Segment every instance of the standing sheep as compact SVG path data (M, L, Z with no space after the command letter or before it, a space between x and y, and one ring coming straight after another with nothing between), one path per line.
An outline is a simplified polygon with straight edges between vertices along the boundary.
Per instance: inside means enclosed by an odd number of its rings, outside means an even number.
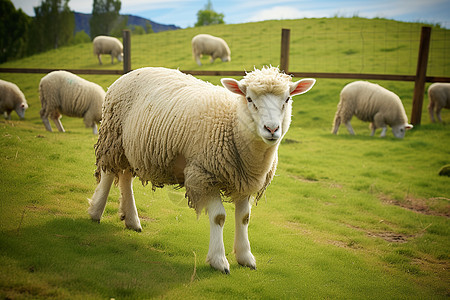
M66 71L53 71L42 78L39 87L40 99L42 107L40 115L46 129L51 132L52 130L48 118L52 119L60 132L65 132L60 120L62 114L72 117L80 117L84 118L85 126L93 128L93 133L97 135L97 123L101 122L102 112L102 106L105 96L105 92L102 87Z
M119 62L122 62L123 58L123 46L121 42L117 38L113 37L105 36L96 36L93 41L93 47L94 55L97 55L100 65L102 65L101 54L111 54L111 64L114 64L114 58L116 57Z
M5 119L11 119L11 113L14 109L19 117L23 120L25 113L25 111L28 107L28 105L24 95L17 85L8 81L0 80L0 114L4 114Z
M429 102L428 109L429 113L431 122L435 123L434 115L434 111L436 114L436 116L439 122L442 122L441 116L440 112L442 108L450 109L450 83L434 83L429 86L428 92Z
M278 68L264 68L247 74L241 81L225 78L221 81L225 88L213 85L177 71L163 68L142 68L122 76L108 89L103 109L103 118L95 150L97 167L96 176L99 183L90 201L89 214L93 220L100 221L112 183L116 177L120 191L120 215L126 226L137 231L141 229L132 189L132 180L137 175L143 183L151 182L154 187L162 187L167 184L185 186L189 205L199 215L204 208L209 215L210 227L210 241L207 261L212 267L229 274L229 264L226 258L223 240L223 228L226 216L220 195L228 196L235 205L236 226L234 247L237 263L255 269L255 259L250 250L247 231L253 195L258 200L273 178L277 164L278 145L290 126L292 105L291 96L307 92L315 83L315 79L304 79L293 83L290 76L280 73Z
M217 37L207 34L200 34L195 36L192 40L192 50L194 58L199 66L202 66L200 59L202 55L211 55L211 63L213 63L216 58L221 58L222 61L225 62L231 61L231 52L226 42L221 38Z
M345 86L340 93L340 101L338 105L334 120L334 127L331 133L336 134L342 121L345 124L350 134L355 134L350 122L353 115L363 121L370 122L371 134L373 136L377 128L383 128L380 137L385 137L387 128L387 125L391 126L394 136L398 138L403 138L406 130L411 129L413 126L409 124L403 105L399 97L394 93L378 85L364 81L355 81Z

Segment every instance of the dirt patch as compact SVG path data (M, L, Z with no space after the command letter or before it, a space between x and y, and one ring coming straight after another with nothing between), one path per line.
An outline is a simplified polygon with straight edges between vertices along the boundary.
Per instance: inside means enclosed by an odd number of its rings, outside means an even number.
M398 233L386 231L382 231L372 232L350 224L345 224L349 227L356 230L365 232L369 237L381 238L388 242L393 243L405 243L409 241L407 240L413 238L416 236L410 235L406 235Z
M307 178L295 175L289 174L288 176L298 181L309 183L318 182L318 179L316 179L312 177L307 177Z
M386 195L381 194L377 197L384 203L399 206L412 211L428 215L441 216L450 217L450 205L446 204L441 204L445 202L448 203L450 199L442 197L431 198L427 199L416 198L409 196L405 197L402 201L393 199Z
M367 232L367 235L371 237L378 237L383 239L391 243L404 243L408 242L408 237L405 235L400 234L391 232Z

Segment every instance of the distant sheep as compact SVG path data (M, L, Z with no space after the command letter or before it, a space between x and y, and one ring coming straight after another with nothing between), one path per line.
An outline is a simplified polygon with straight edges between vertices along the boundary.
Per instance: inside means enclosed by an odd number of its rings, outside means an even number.
M435 122L434 115L434 111L436 114L436 116L439 122L442 122L441 115L440 113L442 108L450 109L450 83L434 83L429 86L428 92L429 102L428 109L429 113L431 122Z
M345 124L350 134L355 134L350 122L353 115L363 121L370 122L371 134L373 136L377 128L382 128L381 137L386 136L387 125L391 126L394 136L398 138L403 138L405 134L405 130L411 129L413 126L409 124L403 105L399 97L394 93L378 85L364 81L356 81L345 86L342 90L340 96L340 101L337 107L337 111L335 115L334 126L332 133L337 134L341 121Z
M222 61L225 62L231 61L231 52L226 42L221 38L217 37L207 34L200 34L195 36L192 40L192 50L194 58L199 66L202 66L200 59L202 55L211 55L211 63L213 63L216 58L221 58Z
M111 54L111 64L113 64L116 57L119 62L122 62L123 58L123 46L121 42L117 38L108 36L96 36L93 41L93 47L94 55L97 55L100 65L102 65L101 54Z
M23 120L25 113L25 111L28 107L28 105L24 95L17 85L11 82L0 80L0 114L4 114L5 119L11 119L11 113L14 109L19 117Z
M85 126L93 128L93 133L97 135L97 123L101 122L102 111L102 106L105 96L105 92L102 87L92 82L86 80L76 75L66 71L53 71L42 78L39 87L40 99L42 107L40 115L46 129L51 132L52 130L48 118L52 119L60 132L65 132L60 120L61 114L73 117L80 117L84 118Z
M98 185L90 201L89 214L93 220L100 221L112 183L117 178L120 191L120 215L126 226L137 231L142 231L132 191L132 180L137 175L143 183L151 182L154 187L162 187L167 184L185 186L189 206L195 209L198 215L205 207L210 219L210 243L207 261L213 267L225 273L229 273L229 264L226 258L223 240L223 228L226 216L220 195L228 196L235 205L236 226L234 249L237 263L252 268L256 268L255 259L250 250L247 230L249 221L252 197L259 199L273 178L277 164L277 151L281 140L289 128L292 111L291 96L307 92L315 83L315 79L304 79L293 83L291 77L279 72L278 68L271 67L249 73L240 81L225 78L221 80L225 88L210 84L175 70L160 68L144 68L135 70L119 78L108 90L103 108L103 118L97 143L95 147Z

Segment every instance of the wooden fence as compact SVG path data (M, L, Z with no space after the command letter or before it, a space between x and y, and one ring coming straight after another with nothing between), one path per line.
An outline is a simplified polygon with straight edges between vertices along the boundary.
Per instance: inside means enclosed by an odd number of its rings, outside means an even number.
M416 75L400 75L378 74L346 73L328 73L306 72L291 72L289 69L289 61L290 29L282 29L280 61L280 69L286 73L298 77L328 78L341 79L351 79L403 81L414 81L415 85L414 89L413 102L411 117L411 123L418 126L421 122L422 108L426 82L450 82L450 77L446 77L426 76L431 33L431 27L423 26L421 32ZM123 30L123 41L124 51L123 70L76 69L65 69L68 71L77 74L119 75L127 73L131 71L131 34L129 30ZM180 70L181 72L198 76L244 76L246 71L221 71L199 70ZM30 68L0 68L0 73L47 73L61 69Z

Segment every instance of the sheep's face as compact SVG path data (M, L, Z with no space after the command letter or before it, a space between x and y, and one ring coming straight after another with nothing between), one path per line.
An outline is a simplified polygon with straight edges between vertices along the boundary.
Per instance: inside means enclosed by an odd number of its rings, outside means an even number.
M117 57L118 61L121 62L123 61L123 53L120 53Z
M231 61L231 57L229 56L224 56L221 58L222 62L227 62Z
M29 106L25 103L21 103L21 104L17 106L15 110L18 115L21 119L24 119L25 111L28 107Z
M255 135L259 136L266 144L273 145L279 142L287 131L290 123L291 111L291 96L298 95L307 92L315 83L315 79L305 79L295 82L289 82L284 92L275 94L271 93L259 94L235 79L222 79L222 84L229 90L244 97L247 104L248 113L253 121L254 125Z
M401 125L392 126L392 131L395 137L398 138L404 138L404 137L406 130L412 129L413 127L413 125L409 124L399 124Z

